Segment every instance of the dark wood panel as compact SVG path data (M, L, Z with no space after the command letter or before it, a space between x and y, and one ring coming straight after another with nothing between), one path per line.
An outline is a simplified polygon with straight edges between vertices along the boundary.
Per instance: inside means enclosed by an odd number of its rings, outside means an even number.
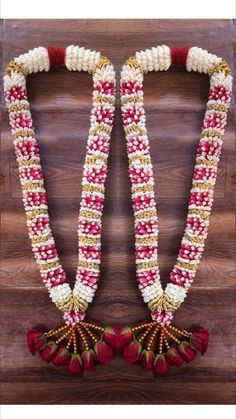
M49 329L61 322L61 316L49 299L37 269L27 236L20 188L6 110L2 99L1 155L2 161L1 292L2 382L1 394L3 403L12 404L49 403L104 404L233 403L235 395L234 375L235 369L234 346L235 291L234 204L233 184L235 135L234 105L230 111L216 189L214 207L205 252L195 281L187 299L175 317L176 324L187 329L199 325L207 327L211 334L209 349L204 357L198 357L194 363L172 371L169 376L154 378L150 373L144 374L137 366L129 367L118 357L107 367L98 367L93 374L87 374L82 378L68 376L63 369L57 369L30 355L25 342L25 331L35 325ZM28 79L28 89L46 180L52 227L63 266L67 273L70 284L74 282L77 260L77 227L78 207L81 190L81 171L84 159L91 104L92 82L88 74L69 73L63 67L44 74L31 75ZM163 284L167 282L169 273L175 261L181 237L184 230L188 197L196 151L209 88L206 76L186 72L182 69L171 69L166 73L150 74L145 78L144 87L147 122L156 183L160 230L160 265ZM15 56L39 45L65 46L75 44L100 51L111 59L117 71L117 87L119 83L121 64L136 51L160 44L179 46L184 44L197 45L221 56L233 67L233 22L229 20L112 20L108 21L78 20L5 20L3 24L3 67ZM118 93L114 127L112 136L103 224L102 243L103 249L101 279L96 296L88 311L88 318L102 323L133 324L148 318L149 313L141 298L135 279L134 248L134 232L125 138L123 133Z

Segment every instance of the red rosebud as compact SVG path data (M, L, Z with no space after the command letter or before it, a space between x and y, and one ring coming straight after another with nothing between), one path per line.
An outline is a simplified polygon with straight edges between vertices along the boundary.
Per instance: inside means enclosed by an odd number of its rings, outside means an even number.
M170 365L167 359L166 358L165 354L157 354L154 362L154 366L153 369L154 373L159 374L165 374L169 372L170 370Z
M195 347L194 348L201 352L202 356L205 353L208 347L209 339L209 334L207 330L203 329L199 329L198 331L193 332L190 338L191 345Z
M172 346L167 350L166 355L167 360L177 366L181 366L183 363L184 362L183 359L178 351L177 347L175 346L176 345Z
M58 350L55 357L53 359L53 363L55 366L59 366L68 364L69 361L71 356L70 357L70 352L62 345L61 345Z
M125 346L131 342L134 336L132 332L130 327L124 327L119 329L119 349L121 349L125 347Z
M132 341L130 344L123 349L123 356L129 364L134 364L139 360L141 351L142 351L142 346L139 342L135 341Z
M49 341L45 347L40 351L40 355L44 361L49 363L50 362L53 360L56 355L58 350L58 346L53 340Z
M154 359L155 357L153 351L149 350L143 350L140 356L140 361L139 359L142 369L147 371L148 370L152 369L154 363Z
M79 374L81 373L83 368L82 367L82 362L81 358L79 354L72 353L70 358L69 362L66 367L66 370L72 374Z
M178 345L178 350L183 359L187 362L191 362L194 358L196 355L196 350L193 350L190 345L187 341L182 341L181 344Z
M103 338L106 343L112 346L112 347L117 349L119 346L119 329L118 329L114 327L110 326L106 328L103 334Z
M33 355L34 355L36 351L40 350L46 343L46 337L43 332L35 328L31 328L27 333L27 341L29 349Z
M111 327L106 328L106 329L103 335L105 341L109 344L116 349L121 349L125 347L126 345L130 343L133 338L133 334L130 328L130 327L115 328L110 326Z
M113 356L113 351L111 347L101 340L95 344L94 349L95 352L98 360L100 362L103 364L108 364Z
M85 370L93 370L95 366L96 361L96 357L94 351L92 350L87 350L82 353L82 357L83 365Z

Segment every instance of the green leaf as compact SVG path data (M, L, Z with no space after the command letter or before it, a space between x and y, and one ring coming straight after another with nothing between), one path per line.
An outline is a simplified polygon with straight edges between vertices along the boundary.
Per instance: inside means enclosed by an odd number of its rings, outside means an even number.
M190 343L185 340L184 340L180 343L182 344L178 344L180 345L178 346L180 350L184 353L185 353L184 345L190 345L188 344Z
M165 354L161 353L162 354L157 354L155 358L154 362L155 364L160 357L164 363L165 361Z
M81 356L80 355L76 353L72 353L72 361L75 361L73 360L78 359L81 365L82 363Z
M121 335L128 333L132 332L131 331L131 328L127 326L128 327L126 327L121 331Z
M193 335L191 335L189 339L191 340L189 341L194 340L198 340L200 343L201 341L202 340L197 337Z
M168 354L172 355L170 356L175 356L176 354L174 350L170 348L169 350L168 348Z
M153 351L146 351L145 355L146 357L146 359L147 363L150 357L152 353L153 355Z
M110 327L108 326L105 330L105 332L115 335L115 331Z
M91 355L91 350L87 350L83 352L86 353L88 361L90 361Z
M63 351L62 351L60 356L64 357L65 356L70 352L68 351L65 347Z

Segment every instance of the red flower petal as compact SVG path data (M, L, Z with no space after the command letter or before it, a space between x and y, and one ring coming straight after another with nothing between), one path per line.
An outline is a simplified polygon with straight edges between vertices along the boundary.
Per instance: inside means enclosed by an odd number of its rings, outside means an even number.
M124 327L119 329L119 348L121 349L125 347L125 346L131 342L134 336L132 332L130 327Z
M103 334L103 338L106 343L112 346L112 347L117 349L119 346L119 329L116 328L112 326L110 326L106 328Z
M39 330L36 328L31 328L27 333L27 341L29 349L34 356L35 352L39 350L45 345L46 341L46 337L43 332Z
M203 329L199 329L198 331L193 332L191 338L190 336L190 341L193 346L198 350L200 351L203 356L208 347L209 339L209 334L207 330Z
M174 345L167 350L166 355L167 360L177 366L181 366L182 365L184 361L182 357L178 351L177 347Z
M100 362L103 364L108 364L113 356L113 352L112 348L102 341L100 341L95 344L94 349L95 352L98 360Z
M170 370L170 365L167 359L166 358L165 354L157 354L156 359L155 357L154 365L153 369L154 373L159 374L165 374L169 372Z
M133 337L133 333L129 327L117 328L110 326L108 327L107 327L103 335L104 340L114 348L117 349L121 349L129 343L130 343Z
M82 353L82 357L83 365L85 370L93 370L95 366L96 362L96 358L95 354L93 350L87 350Z
M142 350L142 346L139 342L135 341L134 341L124 348L123 352L123 356L129 364L134 364L139 360L140 354Z
M183 359L187 362L191 362L194 358L195 357L197 352L191 348L189 343L186 341L182 341L181 344L178 345L178 350Z
M50 362L53 360L57 353L58 349L58 345L53 341L49 341L45 347L45 348L40 351L40 355L44 361L49 363Z
M140 356L140 357L139 361L143 370L148 370L152 369L154 363L154 359L155 357L153 351L145 350L143 350Z
M66 367L66 370L72 374L79 374L82 372L83 368L83 366L81 358L79 354L74 354L74 352L71 356L70 360Z
M58 350L55 357L53 359L53 361L52 361L55 366L67 365L70 360L71 356L70 352L62 345L61 345Z

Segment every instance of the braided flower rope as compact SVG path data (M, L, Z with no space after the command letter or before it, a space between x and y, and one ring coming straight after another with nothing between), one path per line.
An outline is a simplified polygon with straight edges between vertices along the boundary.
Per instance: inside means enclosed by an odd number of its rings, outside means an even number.
M182 358L188 361L193 359L198 348L204 354L208 340L208 332L202 329L194 335L179 329L171 325L173 314L183 302L192 283L199 265L208 231L210 214L213 202L213 196L224 131L232 92L232 77L228 65L220 58L196 47L190 48L170 48L166 46L159 47L136 53L134 57L129 58L122 69L121 78L121 96L123 123L126 136L129 162L129 171L132 188L132 197L135 220L135 252L138 284L144 301L148 306L151 312L152 322L137 327L131 330L135 339L124 351L124 355L131 363L141 359L144 368L151 368L154 362L154 371L158 373L167 372L171 363L180 366ZM150 71L167 71L172 64L184 65L188 71L196 71L210 75L210 90L199 143L190 194L186 226L176 263L170 274L170 281L164 290L161 283L158 262L158 219L155 200L153 170L147 133L145 113L143 99L143 75ZM141 343L145 346L144 352Z
M44 333L35 328L28 332L28 344L32 353L39 349L43 359L48 362L53 361L55 365L66 364L68 371L77 373L84 369L93 368L95 359L105 363L112 357L112 351L101 339L104 328L83 321L88 304L92 302L98 284L101 259L101 220L105 190L104 185L107 173L107 164L109 149L109 143L113 122L115 95L115 72L109 60L98 52L92 51L72 45L66 48L47 48L40 47L18 57L9 63L4 80L4 91L14 143L23 195L23 201L26 213L28 232L31 240L33 252L42 278L56 307L63 312L66 325L48 333ZM28 74L46 71L56 65L65 65L69 71L86 71L93 75L93 102L90 120L91 124L89 131L82 183L83 187L78 223L78 247L79 259L75 284L73 290L66 281L66 275L60 263L49 221L48 207L40 156L28 100L26 86L26 78Z

